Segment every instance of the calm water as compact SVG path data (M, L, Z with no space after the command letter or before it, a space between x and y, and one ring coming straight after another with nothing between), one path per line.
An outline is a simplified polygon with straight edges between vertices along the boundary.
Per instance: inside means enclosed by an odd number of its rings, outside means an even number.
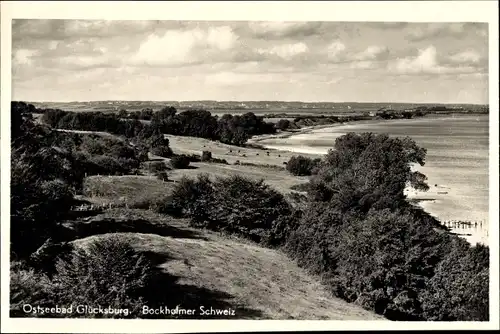
M405 120L384 121L360 124L355 124L318 129L311 132L282 139L269 139L259 143L272 148L283 149L306 153L326 153L328 149L332 147L336 138L348 132L363 132L386 133L392 136L410 136L421 146L427 148L427 160L425 166L417 168L428 177L428 183L432 188L426 193L407 192L410 197L432 199L421 204L428 212L443 220L469 220L481 222L482 226L472 230L456 231L471 234L468 238L471 242L487 242L489 180L488 176L489 162L489 117L486 115L474 116L452 116Z

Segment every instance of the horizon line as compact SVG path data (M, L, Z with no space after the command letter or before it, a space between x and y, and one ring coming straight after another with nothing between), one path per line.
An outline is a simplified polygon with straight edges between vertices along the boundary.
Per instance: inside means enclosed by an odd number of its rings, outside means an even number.
M289 100L214 100L210 99L190 100L83 100L61 101L48 101L24 100L16 99L18 100L11 99L11 102L17 101L31 103L77 103L100 102L174 102L178 103L185 102L229 102L233 103L254 102L276 102L293 103L316 104L322 103L335 104L362 104L360 103L369 104L428 104L451 105L478 105L485 106L491 103L453 102L411 102L389 101L378 102L370 101L369 102L363 101L359 102L353 101L311 101Z

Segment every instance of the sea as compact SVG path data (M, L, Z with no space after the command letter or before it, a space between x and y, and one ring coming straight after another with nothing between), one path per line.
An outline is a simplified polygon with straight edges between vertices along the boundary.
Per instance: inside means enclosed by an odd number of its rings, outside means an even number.
M266 147L303 153L324 154L333 147L336 138L348 132L362 132L385 133L391 136L403 137L408 136L414 139L418 145L427 149L426 164L414 167L427 176L430 189L426 193L407 189L407 197L422 200L418 203L428 212L450 226L453 232L462 236L473 244L478 243L489 244L489 115L450 115L442 116L430 115L426 117L406 120L382 120L348 124L317 129L285 138L272 138L258 142ZM470 221L472 225L459 224L460 221Z

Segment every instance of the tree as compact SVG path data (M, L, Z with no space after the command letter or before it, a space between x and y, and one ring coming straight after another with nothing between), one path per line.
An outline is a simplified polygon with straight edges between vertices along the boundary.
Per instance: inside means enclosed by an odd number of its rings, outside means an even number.
M437 321L489 321L489 248L481 244L471 247L464 240L456 238L441 262L436 267L435 274L429 281L421 297L424 315L428 320Z
M176 115L177 111L175 107L169 106L165 106L167 107L164 107L155 114L154 113L154 118L161 119L167 119L168 117L172 117Z
M210 161L212 158L212 153L209 151L204 151L202 152L201 161Z
M350 133L337 138L333 149L328 152L317 173L311 180L311 189L322 189L323 194L317 196L344 210L355 208L366 213L372 207L379 209L388 208L396 208L406 205L404 189L408 185L420 190L427 190L426 177L420 173L411 170L411 164L418 164L423 166L425 162L426 149L419 147L411 138L391 138L386 135L378 135L371 133L356 134Z
M321 159L313 159L302 156L292 156L285 166L287 170L294 175L299 176L304 176L311 175L313 171L320 163Z
M290 127L291 123L288 119L281 119L276 123L276 127L281 130L286 130Z
M169 141L163 134L156 132L156 133L152 135L149 139L151 149L151 153L163 157L171 157L173 153L170 147L169 146Z
M170 161L173 168L178 169L184 169L188 167L190 163L190 161L188 157L184 155L178 155L180 156L175 156L171 158L171 161Z
M118 113L118 117L123 118L128 118L129 115L126 109L120 109Z
M175 208L186 216L191 218L194 225L245 237L258 242L268 242L273 245L282 241L284 235L288 232L282 230L287 224L287 220L281 218L288 218L292 212L291 207L282 195L265 184L261 180L257 181L239 176L233 176L212 181L208 176L202 174L196 180L184 178L175 185L171 200Z

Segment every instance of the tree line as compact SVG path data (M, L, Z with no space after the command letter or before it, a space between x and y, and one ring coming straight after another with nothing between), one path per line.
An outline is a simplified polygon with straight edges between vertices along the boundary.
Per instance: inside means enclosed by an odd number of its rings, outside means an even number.
M166 107L156 111L142 111L137 114L128 114L124 112L117 113L87 112L71 112L55 109L43 110L42 121L54 128L94 131L102 131L124 136L128 138L139 136L141 132L155 131L165 134L199 137L222 142L228 144L241 146L251 137L255 135L275 133L276 131L274 124L265 122L262 118L250 112L242 115L232 115L228 114L218 117L205 110L188 110L178 113L174 107ZM146 124L139 119L150 120L152 124Z

